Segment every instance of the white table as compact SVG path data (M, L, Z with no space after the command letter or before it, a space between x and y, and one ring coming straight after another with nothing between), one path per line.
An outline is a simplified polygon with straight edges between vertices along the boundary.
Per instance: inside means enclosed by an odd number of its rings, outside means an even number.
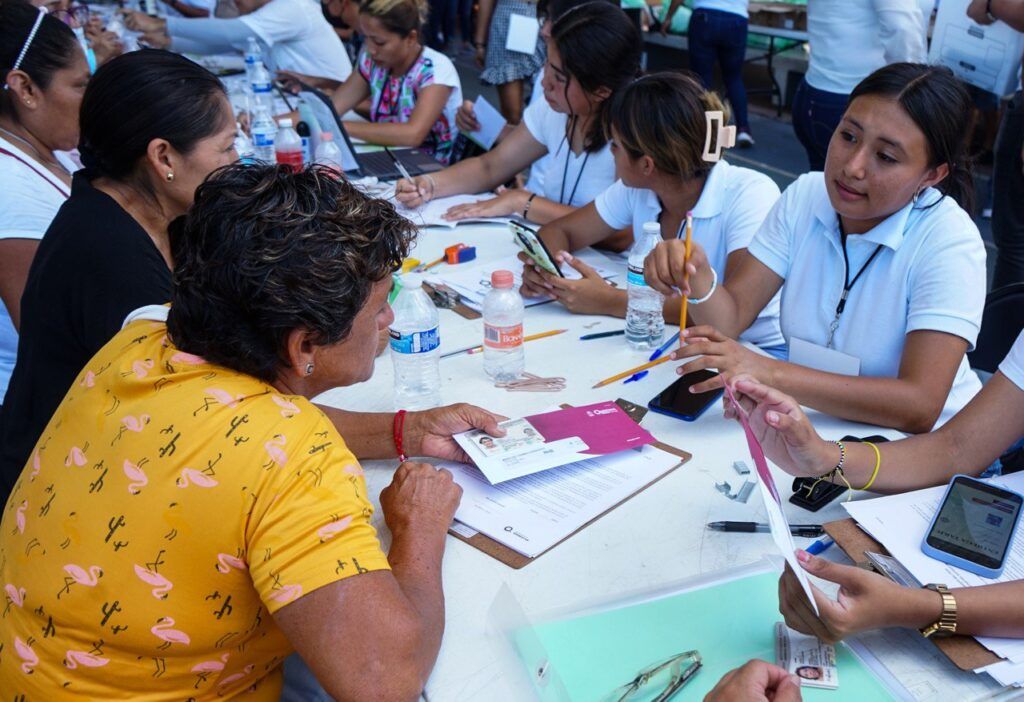
M506 584L529 615L668 584L701 574L756 561L775 550L769 534L727 534L706 531L706 522L718 519L763 520L764 514L756 489L748 504L732 502L716 490L713 483L726 479L736 489L743 481L731 467L734 460L750 460L740 426L722 419L720 403L692 424L650 412L642 424L659 439L693 453L693 459L521 570L515 571L461 541L449 536L443 571L447 606L445 635L438 661L425 693L431 702L483 700L490 702L523 699L512 684L521 671L511 670L487 633L489 609L502 585ZM512 417L538 412L557 403L585 404L622 397L642 405L674 380L674 363L656 367L643 382L590 389L597 380L647 360L628 348L622 336L581 342L581 334L622 328L622 319L572 315L554 303L527 309L525 334L567 327L568 333L526 344L526 369L542 376L566 376L569 387L561 393L511 393L493 388L482 371L482 354L441 360L443 402L467 401ZM909 636L895 639L878 637L887 664L920 699L948 699L954 685L960 699L972 699L993 688L974 674L959 672L928 644ZM414 256L425 262L439 257L444 247L459 242L476 245L479 260L497 259L515 250L506 227L497 225L461 225L454 230L430 229L421 234ZM325 393L317 401L351 410L392 411L393 372L387 353L377 360L374 377L366 383ZM442 351L482 341L482 322L441 310ZM824 437L881 433L896 438L898 432L859 425L812 413L813 420ZM370 494L374 500L390 481L396 461L369 461L364 464ZM815 515L786 503L791 522L818 523L847 516L837 500ZM386 545L390 539L380 512L373 517ZM791 478L777 470L779 489L788 495ZM797 539L805 547L811 540ZM837 558L838 547L828 553Z

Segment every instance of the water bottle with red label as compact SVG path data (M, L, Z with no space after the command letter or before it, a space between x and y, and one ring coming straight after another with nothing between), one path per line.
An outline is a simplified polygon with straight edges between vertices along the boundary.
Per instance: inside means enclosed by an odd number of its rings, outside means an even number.
M293 172L302 171L304 154L301 139L293 127L292 119L285 118L278 121L279 129L274 141L276 163L288 166Z
M491 274L491 289L484 299L482 309L484 325L484 368L487 375L497 381L513 380L520 377L524 371L523 322L525 309L522 298L516 289L512 272L505 270L497 270Z

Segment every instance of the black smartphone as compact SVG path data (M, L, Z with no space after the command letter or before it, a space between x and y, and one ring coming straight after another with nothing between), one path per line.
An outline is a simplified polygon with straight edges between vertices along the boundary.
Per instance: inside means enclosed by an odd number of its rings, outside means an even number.
M533 229L517 221L513 220L509 222L510 231L514 234L514 240L521 250L525 253L539 266L546 271L561 278L565 277L559 268L554 258L544 243Z
M650 410L688 421L694 421L722 396L724 390L718 389L694 394L689 391L690 387L718 376L718 373L704 369L689 373L681 377L647 403Z

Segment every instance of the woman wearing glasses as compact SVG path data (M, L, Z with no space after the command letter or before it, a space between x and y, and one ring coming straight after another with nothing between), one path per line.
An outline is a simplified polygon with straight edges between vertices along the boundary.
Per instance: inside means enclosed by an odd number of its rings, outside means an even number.
M71 173L78 168L65 152L76 148L79 135L77 115L89 74L89 66L72 30L55 18L25 2L0 3L0 73L4 81L0 93L0 223L0 326L0 406L3 401L15 362L21 318L21 298L29 271L42 237L58 210L71 193Z
M457 131L455 116L461 101L461 84L454 66L447 56L421 43L420 29L426 18L427 9L425 0L372 0L360 6L360 25L364 43L357 61L357 68L332 96L338 115L344 115L368 98L370 102L370 122L346 122L345 127L351 136L371 143L389 146L421 147L443 164L449 163Z

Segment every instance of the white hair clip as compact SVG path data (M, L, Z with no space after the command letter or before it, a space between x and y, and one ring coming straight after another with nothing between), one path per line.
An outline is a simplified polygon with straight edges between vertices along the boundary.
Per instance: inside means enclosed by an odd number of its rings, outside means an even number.
M731 148L735 145L736 137L736 126L725 126L725 118L722 111L706 111L705 115L707 128L704 148L702 156L704 161L717 162L721 159L723 149ZM712 135L715 134L715 152L711 151Z
M47 12L46 6L38 8L38 13L35 20L25 41L11 68L11 72L18 71L30 47ZM3 88L5 91L9 89L6 79Z

